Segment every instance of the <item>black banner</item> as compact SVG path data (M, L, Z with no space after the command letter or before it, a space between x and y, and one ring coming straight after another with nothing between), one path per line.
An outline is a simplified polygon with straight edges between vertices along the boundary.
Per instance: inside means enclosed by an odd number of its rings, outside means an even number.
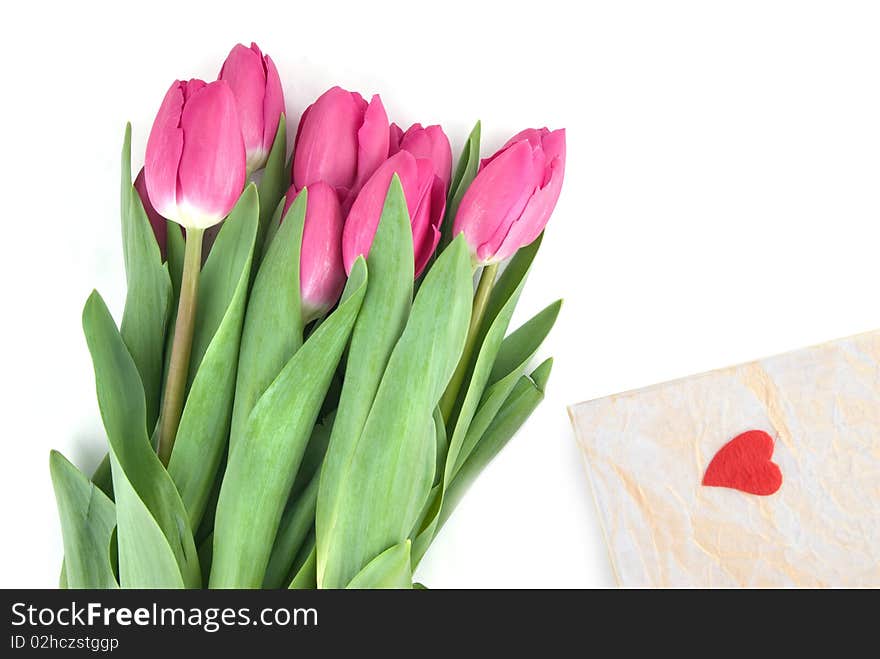
M268 650L284 650L283 656L306 650L375 650L418 655L430 649L457 656L468 656L476 641L497 651L504 648L539 651L541 656L556 656L562 653L592 656L594 647L614 646L624 650L648 641L656 648L692 644L703 634L722 636L728 649L753 642L749 626L757 626L762 642L782 641L785 621L795 622L799 639L819 631L832 632L834 618L847 622L847 640L853 639L853 628L868 631L866 607L844 605L848 601L864 599L841 591L822 593L799 591L469 591L111 591L5 590L3 594L7 635L0 656L9 657L35 653L67 656L105 654L125 657L149 654L159 659L182 656L184 650L201 652L246 652L255 657L276 656ZM789 632L785 647L793 642Z

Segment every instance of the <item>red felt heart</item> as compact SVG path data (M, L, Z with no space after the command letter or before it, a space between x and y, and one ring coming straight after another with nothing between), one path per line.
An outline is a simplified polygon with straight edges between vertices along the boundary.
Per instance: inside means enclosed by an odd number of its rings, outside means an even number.
M716 454L708 466L702 481L702 485L730 488L753 494L765 496L775 493L782 485L782 475L778 466L770 460L774 449L774 443L769 434L761 430L750 430L737 436L722 447Z

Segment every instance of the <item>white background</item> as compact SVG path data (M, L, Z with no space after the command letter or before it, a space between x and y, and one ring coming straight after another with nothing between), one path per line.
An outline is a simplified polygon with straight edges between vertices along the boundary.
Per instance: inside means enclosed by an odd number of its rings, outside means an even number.
M875 328L880 324L880 10L871 2L473 2L187 2L141 3L19 3L5 12L0 37L2 79L0 180L2 235L2 410L0 586L54 586L61 557L60 533L48 471L48 448L56 448L90 471L104 450L91 367L79 324L81 306L94 286L119 318L125 293L118 219L118 157L125 120L133 121L136 168L158 103L174 77L213 77L234 42L256 40L278 63L292 120L323 90L335 83L368 94L380 92L393 121L444 124L457 152L474 120L483 119L485 156L524 126L567 127L568 159L564 190L518 312L521 321L558 296L567 301L544 352L557 358L547 398L527 426L481 477L430 550L417 576L431 587L573 587L614 585L587 483L566 414L568 404Z

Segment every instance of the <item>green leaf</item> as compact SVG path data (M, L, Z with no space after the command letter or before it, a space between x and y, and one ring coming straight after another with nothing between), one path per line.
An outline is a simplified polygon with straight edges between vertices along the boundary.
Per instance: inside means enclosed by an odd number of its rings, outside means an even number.
M279 119L278 126L271 150L258 187L260 208L259 225L255 250L255 260L258 265L265 251L264 245L269 224L277 205L289 186L290 177L286 173L285 168L287 143L286 132L286 118L283 113Z
M447 473L452 477L465 461L508 396L552 328L558 316L562 301L558 300L547 307L503 340L488 381L489 385L483 395L478 412L474 415L452 469L447 460Z
M330 441L330 432L333 427L334 411L312 429L312 436L305 451L290 492L290 498L279 525L263 584L263 588L279 588L290 581L291 568L305 543L309 532L314 536L315 526L315 506L317 502L321 465L327 452L327 445ZM312 547L316 542L312 536Z
M204 583L208 583L210 574L210 567L212 563L213 555L213 534L209 533L198 545L198 552L202 581Z
M182 414L168 468L188 512L191 528L198 528L206 506L228 438L235 388L237 364L257 222L258 205L255 188L251 185L246 189L238 203L224 223L202 272L197 305L197 322L193 344L190 373L193 378Z
M333 375L347 342L362 302L367 284L366 264L360 257L352 269L342 300L334 313L327 318L293 356L254 407L239 443L231 447L217 508L214 535L214 558L210 582L212 587L228 588L232 587L259 588L262 584L275 536L308 440Z
M296 497L304 491L315 475L319 474L326 454L336 413L334 411L329 413L314 426L292 489L291 496Z
M442 229L443 245L447 244L453 239L452 228L456 213L464 195L476 176L479 166L480 158L481 123L479 120L475 125L465 143L452 178L447 198L446 213Z
M146 432L151 433L158 417L162 385L164 345L172 294L171 282L167 267L163 265L160 250L138 194L133 189L130 160L131 126L127 123L122 154L121 203L123 250L127 284L127 293L121 327L121 335L136 366L144 390L146 410L145 423Z
M314 525L315 511L318 489L319 475L314 473L312 479L301 494L290 504L282 517L273 545L263 582L263 588L278 588L282 587L290 571L297 554Z
M232 211L224 221L200 274L199 281L196 324L194 330L188 382L192 383L205 355L227 317L230 306L241 290L241 281L249 272L257 226L259 206L255 185L250 184L243 192Z
M349 589L412 589L412 572L410 558L411 541L407 540L384 551L366 565L351 581L345 588Z
M486 465L514 435L542 399L552 364L552 358L543 362L530 376L521 376L512 391L490 423L480 431L481 435L472 441L469 435L466 445L477 447L464 462L464 466L451 482L435 486L432 490L422 518L416 528L419 530L413 543L412 562L414 568L418 565L436 534L448 518L467 489ZM481 408L477 416L486 411Z
M87 588L100 589L118 588L111 553L111 542L116 523L115 506L109 498L72 464L58 452L53 450L50 454L50 470L61 523L65 554L64 563L63 587L77 589Z
M543 240L543 232L537 239L530 244L518 250L510 260L497 280L490 295L482 321L479 335L481 344L492 323L512 296L516 295L518 290L522 289L522 282L526 279Z
M304 454L292 488L287 508L282 518L275 538L264 581L264 588L278 588L289 582L295 560L307 540L308 534L312 534L312 547L314 547L314 523L320 468L327 450L335 412L331 412L323 421L316 424Z
M351 460L347 476L338 482L339 495L336 524L327 537L327 560L319 585L324 588L343 588L372 559L387 548L407 540L427 499L434 476L436 441L433 413L462 353L470 318L472 283L470 258L464 238L460 236L447 248L428 273L414 302L408 322L392 353L362 433ZM343 417L344 410L340 409L338 419Z
M438 530L449 517L468 488L484 468L516 433L543 399L553 362L552 358L546 360L534 370L530 376L521 376L508 397L492 420L446 491L437 527Z
M539 238L533 244L517 253L494 287L477 335L476 346L476 358L474 364L468 366L469 371L463 396L457 413L445 465L444 481L449 482L458 463L467 432L484 392L497 357L526 280L529 269L540 245Z
M392 179L367 261L370 275L370 283L353 332L345 372L345 378L329 445L322 469L316 513L317 559L318 582L322 582L330 540L337 523L340 503L339 493L350 472L353 455L390 356L404 328L412 302L414 263L411 226L405 198L399 178L395 175Z
M412 552L413 566L418 565L439 528L439 513L447 508L446 491L456 474L482 437L555 322L562 301L552 304L505 339L499 342L508 325L529 268L540 244L537 240L532 245L520 251L497 282L484 319L482 334L482 344L457 421L446 459L443 482L433 489L417 526Z
M185 509L172 480L161 464L146 434L144 393L138 371L102 299L95 291L88 299L83 312L83 327L93 362L99 406L110 445L110 454L117 515L120 579L122 587L149 588L198 587L200 580L197 554Z
M111 472L109 454L106 454L91 476L91 481L100 489L112 500L113 499L112 480L112 476Z
M172 284L172 296L167 327L164 354L162 383L164 392L164 385L167 380L168 370L171 356L179 303L185 248L185 241L182 228L169 220L167 230L166 250L167 258L167 264ZM155 427L151 435L155 441ZM195 323L199 323L199 319L197 314Z
M436 533L438 526L439 515L443 504L443 499L445 492L445 483L442 481L432 487L427 502L424 507L421 515L414 528L413 534L414 538L411 553L411 558L413 569L417 567L430 545Z
M286 198L282 197L283 198L279 201L271 218L264 237L263 248L263 253L265 256L265 253L278 231L280 227L282 216L286 202Z
M529 361L546 338L554 325L562 305L561 299L550 304L505 338L490 376L490 384L497 384L510 373L522 368L523 364Z
M312 537L302 552L304 557L301 561L301 563L290 583L289 589L296 589L300 590L317 588L316 569L317 557L314 537Z
M303 334L299 280L300 252L307 202L307 192L305 188L297 197L267 251L255 279L248 303L242 334L229 446L234 448L244 435L250 414L257 402L284 366L302 344Z
M435 477L434 485L437 485L441 480L444 472L449 446L446 429L443 420L442 413L439 408L435 408L433 417L436 440L436 454Z

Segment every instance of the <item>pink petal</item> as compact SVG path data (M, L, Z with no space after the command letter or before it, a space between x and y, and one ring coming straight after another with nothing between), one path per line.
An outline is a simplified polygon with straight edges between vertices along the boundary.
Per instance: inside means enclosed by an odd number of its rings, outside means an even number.
M433 172L433 166L430 160L426 158L417 158L417 179L415 185L417 196L413 204L408 203L413 239L414 252L416 253L416 265L419 260L419 251L426 236L430 235L431 222L433 218L431 203L433 198L432 193L436 177Z
M414 225L414 236L415 276L420 276L438 245L441 235L440 229L445 211L446 197L446 186L438 176L432 176L432 183L429 196L430 210L427 225L417 237Z
M358 150L357 175L352 191L354 195L388 157L390 140L388 118L379 95L374 95L365 111L362 124L358 131Z
M316 100L303 115L299 128L293 166L293 180L298 189L320 180L334 187L350 188L357 176L359 147L358 133L364 121L364 114L367 104L359 94L349 92L338 87L333 87Z
M522 141L500 152L481 170L463 197L454 222L453 235L464 233L467 241L478 260L482 262L492 257L506 235L512 222L519 217L537 186L532 149L527 141Z
M271 151L276 135L281 114L285 113L285 104L282 85L278 72L272 59L266 54L264 61L266 76L266 84L263 110L264 114L264 132L262 142L262 146L267 154Z
M408 151L418 158L428 158L433 164L435 173L447 187L451 178L452 160L452 153L449 141L447 137L440 126L434 125L424 128L418 123L408 128L401 141L400 148Z
M183 147L183 131L180 127L180 120L183 107L186 84L180 81L175 81L166 93L153 124L147 143L145 158L145 180L150 199L159 213L171 219L177 220L177 174Z
M403 187L409 213L416 208L420 191L418 187L418 166L414 156L402 150L384 162L363 187L357 196L346 219L343 234L343 260L347 274L360 254L367 258L375 234L393 174L397 173Z
M192 226L204 228L219 221L229 213L242 191L246 175L246 156L233 93L225 81L216 81L194 92L183 108L180 125L183 130L183 149L178 170L178 203L181 212Z
M227 56L218 78L227 82L235 97L245 147L249 156L262 152L264 135L264 100L266 89L266 78L262 55L254 43L250 49L238 43Z
M396 123L391 123L389 130L389 156L396 154L400 150L404 132Z
M510 138L503 148L505 148L520 141L526 140L531 144L533 148L541 148L543 141L550 132L546 127L538 129L529 128L522 131Z
M199 79L189 79L184 84L184 104L186 104L195 93L202 90L208 84Z
M307 321L324 314L337 302L342 292L346 278L346 274L342 258L342 249L343 217L341 207L335 190L325 183L315 183L308 187L307 209L303 234L300 264L300 283L303 306Z
M566 133L565 129L559 129L548 133L542 138L542 148L547 157L548 162L558 158L561 160L564 166L566 155Z
M513 255L518 249L531 243L540 235L547 223L555 207L561 191L564 175L564 159L556 158L549 164L546 185L535 192L519 219L513 222L508 233L496 251L494 260L501 261Z

